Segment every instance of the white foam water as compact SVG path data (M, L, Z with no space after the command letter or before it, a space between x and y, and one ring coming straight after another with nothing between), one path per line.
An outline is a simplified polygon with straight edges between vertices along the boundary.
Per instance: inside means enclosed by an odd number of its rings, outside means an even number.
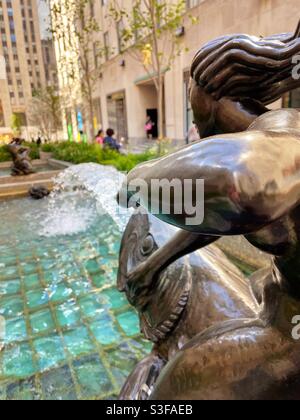
M60 173L56 179L54 188L50 196L47 214L44 218L40 235L48 237L62 235L73 235L87 230L93 223L98 216L107 214L112 218L122 232L126 227L131 211L119 208L116 198L118 192L125 177L124 175L112 167L90 163L73 166Z

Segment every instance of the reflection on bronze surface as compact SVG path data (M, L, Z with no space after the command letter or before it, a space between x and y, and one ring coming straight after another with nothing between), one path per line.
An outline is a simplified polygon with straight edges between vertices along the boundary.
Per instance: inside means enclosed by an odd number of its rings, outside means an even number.
M291 78L292 56L300 52L299 26L295 34L285 34L263 39L241 35L220 38L204 46L195 57L191 70L191 98L196 123L201 134L208 137L154 162L142 164L129 173L128 182L140 177L150 185L152 179L205 179L204 206L205 214L203 223L193 226L187 225L186 220L189 214L157 214L159 230L166 232L164 221L177 228L166 233L163 241L160 234L151 232L155 225L150 216L136 214L129 224L124 236L120 259L119 288L126 292L128 299L139 310L143 333L155 343L152 355L140 364L126 383L121 394L121 398L178 399L300 399L300 342L295 337L293 319L300 312L300 114L295 110L281 110L269 112L266 106L284 92L300 85L300 81ZM239 274L212 243L226 235L243 235L252 245L273 256L272 267L257 272L248 281ZM151 212L151 196L140 191L139 198L142 206ZM167 323L177 302L178 308L174 325Z

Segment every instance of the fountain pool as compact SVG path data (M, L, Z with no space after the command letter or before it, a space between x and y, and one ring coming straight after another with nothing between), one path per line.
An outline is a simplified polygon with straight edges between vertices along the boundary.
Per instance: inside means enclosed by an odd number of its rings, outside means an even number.
M53 215L54 231L45 228L50 225L49 211L53 197L39 202L24 199L0 202L0 217L2 222L0 228L0 317L5 320L5 332L0 349L0 400L45 399L116 399L121 386L134 366L151 349L151 344L143 340L139 333L138 317L134 310L129 306L125 297L117 291L115 287L118 264L118 255L121 232L119 227L109 215L98 214L94 199L85 190L73 193L78 198L72 203L72 193L64 193L60 198L68 207ZM67 228L67 219L79 224L79 228L61 235L55 231L58 221Z
M40 173L49 172L62 169L61 168L61 167L45 163L46 164L36 165L35 164L34 169L36 173ZM11 176L11 168L9 167L0 167L0 178L7 177Z

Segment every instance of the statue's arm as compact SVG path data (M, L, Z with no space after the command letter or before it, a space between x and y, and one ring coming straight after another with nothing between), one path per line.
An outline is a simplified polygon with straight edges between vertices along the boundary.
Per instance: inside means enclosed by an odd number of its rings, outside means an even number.
M209 138L204 141L196 143L154 162L137 167L128 175L128 183L137 178L142 179L150 188L153 180L181 180L184 193L186 192L184 181L192 181L194 190L196 181L204 180L204 193L195 198L199 206L203 205L204 218L198 223L190 223L190 215L183 206L181 214L171 210L171 214L164 214L160 212L157 217L182 229L208 236L243 235L255 232L267 226L287 214L300 203L300 142L299 138L287 135L283 132L260 131L254 127L252 131L244 132ZM152 189L144 195L143 190L139 195L142 205L151 211L151 199ZM272 118L268 123L275 127L284 120L285 114L270 114ZM160 202L161 208L170 202L170 195L160 195ZM262 119L259 124L264 124Z

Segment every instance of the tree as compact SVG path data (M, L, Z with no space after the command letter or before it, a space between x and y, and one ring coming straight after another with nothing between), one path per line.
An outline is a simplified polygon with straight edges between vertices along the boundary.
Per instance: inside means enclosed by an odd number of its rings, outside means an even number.
M123 49L127 48L128 53L143 66L149 77L153 82L157 91L158 103L158 129L160 138L164 137L163 113L164 115L163 98L164 73L171 68L174 61L182 52L187 50L184 45L181 37L184 33L184 24L187 23L185 14L186 6L185 0L134 0L131 10L122 6L122 0L114 0L110 1L109 14L113 21L122 22L123 29L121 35ZM187 16L191 23L195 23L196 19L191 16Z
M61 115L61 99L55 88L49 85L47 88L34 91L32 100L30 108L29 119L34 125L38 127L41 133L47 140L51 140L53 133L58 141L58 131L62 128Z
M106 50L102 43L96 39L102 31L95 18L92 10L93 2L89 0L61 0L57 1L50 1L50 8L52 19L52 33L55 40L59 42L64 48L65 54L61 55L60 59L62 67L67 71L67 76L70 80L70 89L77 85L83 104L84 110L88 123L88 134L91 140L94 136L94 110L93 93L95 85L101 73L101 62L100 58L104 56Z
M16 113L13 113L12 118L11 124L11 128L13 132L14 136L18 137L19 136L20 136L22 131L23 121L21 115Z

